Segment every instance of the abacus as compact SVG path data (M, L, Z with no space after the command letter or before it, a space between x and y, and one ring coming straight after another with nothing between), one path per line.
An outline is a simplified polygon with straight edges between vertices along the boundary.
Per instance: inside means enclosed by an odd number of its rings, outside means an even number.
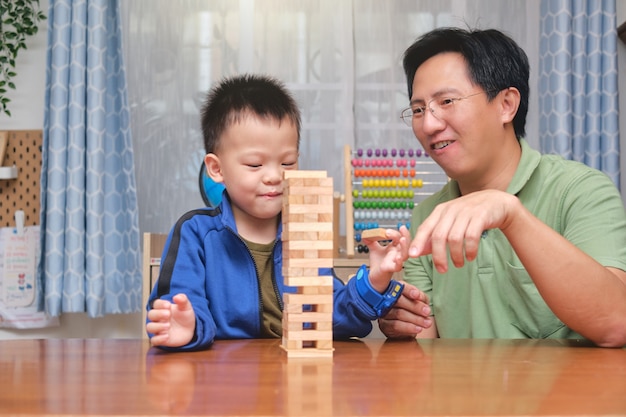
M346 225L346 256L351 259L355 253L367 253L367 246L361 243L361 233L365 230L379 228L399 228L402 224L410 228L411 213L414 206L438 190L449 180L443 171L422 148L397 149L373 148L352 150L348 144L344 148L344 181L345 193L344 197Z

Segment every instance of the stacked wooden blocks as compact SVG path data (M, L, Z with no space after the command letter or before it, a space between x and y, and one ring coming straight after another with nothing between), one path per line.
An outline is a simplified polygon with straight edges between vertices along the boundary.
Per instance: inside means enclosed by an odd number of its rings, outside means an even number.
M285 171L284 177L285 181L282 215L283 229L282 235L283 247L283 274L286 285L297 288L297 293L284 293L283 330L282 347L287 353L288 357L317 357L332 356L333 346L332 318L333 314L333 278L331 271L333 264L333 179L327 177L326 171ZM320 268L327 268L329 275L320 275Z

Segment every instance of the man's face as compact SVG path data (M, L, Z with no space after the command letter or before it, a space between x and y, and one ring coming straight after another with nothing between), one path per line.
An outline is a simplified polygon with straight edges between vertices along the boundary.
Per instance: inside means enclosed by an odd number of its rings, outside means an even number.
M498 143L502 141L502 123L498 115L496 101L488 102L486 93L478 86L473 84L469 79L467 65L463 57L457 53L448 52L436 55L427 60L417 69L413 83L413 94L411 98L411 106L414 110L422 106L423 114L412 119L413 131L423 147L451 178L457 179L461 178L479 181L496 156Z

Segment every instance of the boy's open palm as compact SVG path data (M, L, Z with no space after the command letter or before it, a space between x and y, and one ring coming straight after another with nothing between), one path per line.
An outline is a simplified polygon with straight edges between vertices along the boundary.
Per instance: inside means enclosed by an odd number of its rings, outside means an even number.
M184 346L192 340L195 329L195 314L190 301L185 294L178 294L173 297L173 303L165 300L154 300L153 307L147 314L149 321L146 325L147 332L153 335L150 340L152 346L160 346L175 347Z

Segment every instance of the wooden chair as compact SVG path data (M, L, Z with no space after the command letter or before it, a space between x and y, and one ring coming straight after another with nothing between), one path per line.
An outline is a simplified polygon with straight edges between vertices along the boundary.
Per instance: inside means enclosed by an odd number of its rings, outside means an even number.
M162 251L166 242L167 234L149 233L143 233L143 269L142 314L142 326L145 326L146 320L146 306L151 292L158 278ZM144 338L148 338L144 329L143 334Z

